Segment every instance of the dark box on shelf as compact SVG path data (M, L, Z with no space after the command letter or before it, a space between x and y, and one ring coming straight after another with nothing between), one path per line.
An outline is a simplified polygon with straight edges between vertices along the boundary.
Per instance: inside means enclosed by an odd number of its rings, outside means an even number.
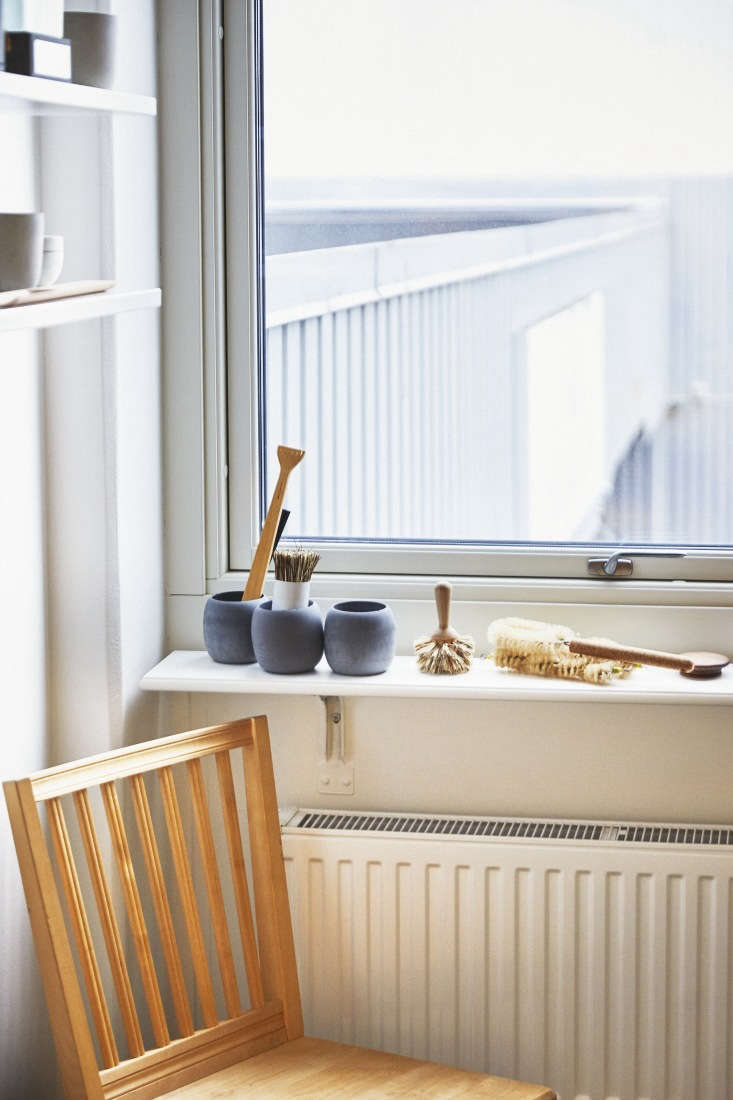
M60 39L29 32L4 32L5 52L5 70L17 74L71 82L71 42L67 39Z

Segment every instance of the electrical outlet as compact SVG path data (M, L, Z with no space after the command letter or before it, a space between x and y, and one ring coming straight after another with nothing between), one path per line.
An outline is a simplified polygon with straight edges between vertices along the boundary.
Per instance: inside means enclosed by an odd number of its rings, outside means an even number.
M344 796L354 795L355 784L354 779L354 765L338 760L321 761L318 767L318 792L325 795Z

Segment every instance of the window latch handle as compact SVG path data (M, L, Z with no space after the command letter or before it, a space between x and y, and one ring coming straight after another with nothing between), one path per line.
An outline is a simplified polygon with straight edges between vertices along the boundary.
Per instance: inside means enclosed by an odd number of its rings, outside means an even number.
M633 559L640 557L665 558L682 558L686 556L684 551L671 551L644 549L620 549L608 557L604 558L589 558L587 562L588 572L593 575L609 578L619 578L633 575Z

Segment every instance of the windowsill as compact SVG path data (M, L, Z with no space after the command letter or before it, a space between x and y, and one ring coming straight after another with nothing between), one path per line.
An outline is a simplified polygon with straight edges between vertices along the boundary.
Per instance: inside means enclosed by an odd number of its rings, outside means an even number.
M266 673L257 665L242 666L215 664L204 651L177 650L168 656L142 678L141 687L148 691L232 694L377 697L549 702L580 702L733 705L733 668L727 667L720 678L708 681L691 680L671 671L653 668L636 669L630 678L605 686L519 675L495 668L488 660L476 659L470 671L462 676L430 676L419 671L413 657L397 656L388 671L378 676L364 677L339 676L331 672L324 660L313 672L295 676L280 676Z

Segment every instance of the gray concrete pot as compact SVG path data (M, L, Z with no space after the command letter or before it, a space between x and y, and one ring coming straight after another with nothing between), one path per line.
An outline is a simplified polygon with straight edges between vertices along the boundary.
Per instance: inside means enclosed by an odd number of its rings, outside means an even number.
M328 663L334 672L344 675L373 675L384 672L390 665L395 653L396 624L391 609L384 603L376 601L345 601L336 604L327 612L324 629L325 655Z
M44 213L0 213L0 292L24 289L36 286L40 276L43 257L44 225Z
M64 36L71 40L72 68L72 78L74 83L101 88L111 88L114 80L117 16L108 13L67 11L64 16Z
M320 611L316 603L310 599L306 608L272 610L272 600L266 600L257 607L253 616L252 627L252 639L256 658L261 667L268 672L280 674L297 674L311 671L319 662L323 654L323 626Z
M252 622L253 614L264 597L242 603L242 590L215 594L207 600L204 611L203 624L204 641L210 657L216 662L232 664L251 664L256 660L252 642Z

